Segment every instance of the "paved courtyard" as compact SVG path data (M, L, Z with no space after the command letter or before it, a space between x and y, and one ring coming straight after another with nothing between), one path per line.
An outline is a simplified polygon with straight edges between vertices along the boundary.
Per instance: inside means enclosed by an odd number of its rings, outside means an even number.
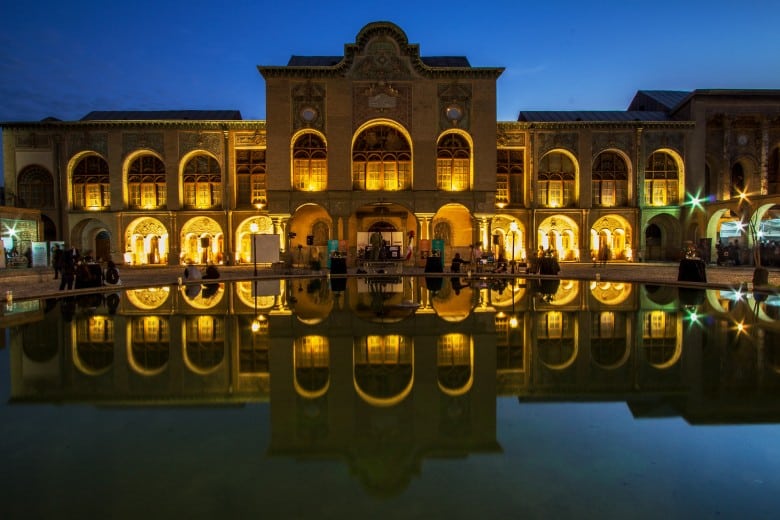
M611 263L604 267L594 267L589 263L562 263L560 278L593 280L598 275L601 280L609 280L654 283L676 282L678 267L677 263ZM63 295L59 290L59 280L53 280L53 270L46 268L31 268L29 269L0 269L0 297L4 297L7 290L12 290L15 299L35 297L55 297ZM153 285L175 284L183 272L183 267L166 266L133 267L121 266L120 270L123 287L141 287ZM752 266L736 267L724 267L708 266L706 272L708 285L717 286L735 286L751 282L753 270ZM239 280L253 277L253 265L220 267L221 280ZM285 272L283 276L308 277L329 274L327 270L317 272L305 269L293 269ZM780 268L770 268L769 284L776 287L780 284ZM258 277L278 277L279 273L269 269L259 269ZM422 268L407 267L404 272L409 275L424 275ZM358 276L351 269L347 276ZM461 276L467 276L467 272L461 272ZM520 273L516 276L525 277L524 273Z

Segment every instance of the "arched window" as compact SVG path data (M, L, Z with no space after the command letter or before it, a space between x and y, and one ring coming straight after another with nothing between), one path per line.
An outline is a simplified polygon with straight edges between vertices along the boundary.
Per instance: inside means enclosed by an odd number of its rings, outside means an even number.
M236 196L237 200L237 205L245 207L258 201L266 200L266 150L262 149L241 149L236 151L236 158L237 192Z
M440 139L437 150L437 188L446 191L464 191L470 189L470 162L471 152L469 144L463 136L451 132Z
M602 207L625 206L627 202L627 192L628 182L627 167L623 157L614 152L604 152L598 155L593 165L592 175L593 205Z
M353 189L358 190L374 191L379 190L392 191L407 190L411 188L411 148L405 136L394 128L384 125L379 125L364 130L357 138L354 144L352 169Z
M159 209L166 207L166 184L165 167L162 161L153 155L143 155L133 160L128 170L128 202L130 207L134 209Z
M300 191L322 191L327 189L327 151L325 143L318 135L311 133L305 133L296 140L293 149L293 189Z
M780 193L780 148L775 147L771 152L769 156L768 167L768 187L767 194L776 194Z
M220 208L222 195L221 168L217 160L207 155L203 154L190 158L185 165L183 174L184 188L184 206L189 209L205 209Z
M567 207L575 204L575 167L573 161L565 154L558 152L551 152L542 158L539 165L538 181L539 205L549 207Z
M503 149L501 148L497 150L497 179L496 202L501 206L511 205L515 206L522 205L524 193L523 191L524 179L524 154L522 149Z
M667 153L663 152L654 152L648 160L645 172L645 204L655 206L676 205L679 199L679 174L677 164L673 157Z
M745 174L744 169L741 163L737 162L733 166L731 170L731 193L732 197L737 197L744 193L746 189L746 185Z
M452 237L453 233L451 228L450 223L444 220L440 220L435 222L433 228L433 235L435 239L442 239L445 245L452 245Z
M32 208L54 208L54 198L53 179L50 173L44 168L37 166L28 166L21 171L18 178L18 196L16 202L17 207Z
M102 158L96 155L92 155L83 158L76 164L72 176L72 200L73 208L77 210L88 209L108 209L110 205L110 191L108 163Z

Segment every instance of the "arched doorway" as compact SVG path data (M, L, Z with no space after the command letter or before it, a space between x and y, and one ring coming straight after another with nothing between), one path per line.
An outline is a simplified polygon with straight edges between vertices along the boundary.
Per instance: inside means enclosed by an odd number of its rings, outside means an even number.
M551 251L562 261L579 261L579 229L576 223L571 218L561 215L556 215L547 218L542 221L538 228L538 244L546 251Z
M645 256L648 261L653 260L662 260L664 256L662 244L663 240L663 234L661 228L656 224L649 224L645 231L645 248L646 252Z
M644 258L649 261L674 261L679 259L682 245L681 238L681 232L679 219L669 214L660 214L651 218L647 223L644 232Z
M180 262L185 263L191 262L198 264L222 264L224 260L224 236L221 228L215 220L207 217L197 217L186 222L182 228L180 238Z
M104 230L99 232L98 232L95 238L95 258L99 261L106 261L111 259L111 245L110 234Z
M617 260L625 260L629 261L633 259L631 226L626 219L619 215L605 215L600 218L594 223L590 233L591 234L590 253L592 258L597 258L597 254L602 244L606 244L610 252L610 259Z
M124 263L132 265L166 264L168 260L169 244L167 228L158 220L150 217L142 217L130 223L125 232L126 250L124 256Z

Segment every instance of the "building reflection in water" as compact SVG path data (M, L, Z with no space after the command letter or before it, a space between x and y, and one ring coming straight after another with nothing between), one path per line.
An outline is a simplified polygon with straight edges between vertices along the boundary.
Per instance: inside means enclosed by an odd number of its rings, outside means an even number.
M271 454L296 457L341 456L368 489L388 494L403 489L428 457L460 457L502 450L496 439L496 398L512 396L521 401L625 401L635 416L678 415L695 424L780 421L780 297L773 294L746 294L740 290L692 290L601 281L443 278L433 291L423 278L381 277L343 281L324 278L250 281L197 286L154 287L107 295L67 297L59 300L15 302L3 308L0 325L10 328L11 390L13 402L116 403L145 406L271 403Z

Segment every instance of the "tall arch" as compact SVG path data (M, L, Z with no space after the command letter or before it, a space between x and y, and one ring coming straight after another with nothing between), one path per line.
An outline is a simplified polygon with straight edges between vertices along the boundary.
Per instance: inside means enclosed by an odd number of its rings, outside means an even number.
M353 190L368 191L398 191L411 189L413 180L413 153L411 137L407 130L394 121L387 119L377 119L364 124L354 133L352 145L352 182Z

